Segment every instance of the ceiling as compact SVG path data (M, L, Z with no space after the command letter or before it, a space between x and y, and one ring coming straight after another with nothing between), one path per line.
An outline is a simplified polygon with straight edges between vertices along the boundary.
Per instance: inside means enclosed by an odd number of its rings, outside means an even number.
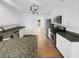
M52 11L53 10L57 8L61 5L66 1L69 1L67 0L0 0L1 3L9 8L13 7L11 8L15 9L14 8L20 11L21 12L25 12L30 13L29 9L30 11L30 6L34 4L40 5L39 6L39 13L42 14L50 14Z

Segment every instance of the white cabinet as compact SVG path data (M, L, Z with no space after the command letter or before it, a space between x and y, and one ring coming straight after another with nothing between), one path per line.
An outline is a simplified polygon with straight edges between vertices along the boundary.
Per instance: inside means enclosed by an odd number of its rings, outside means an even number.
M63 56L67 58L68 56L69 58L70 51L69 50L71 46L70 44L72 43L68 41L64 38L58 34L57 33L57 37L56 40L57 38L56 42L56 46Z
M69 17L69 11L70 11L68 7L63 7L62 9L61 7L61 11L62 19L62 25L68 26L69 24L69 19L70 15Z
M73 42L72 44L71 55L72 58L79 58L79 42Z
M79 27L79 0L74 0L72 1L67 3L66 6L65 6L61 8L62 20L62 24L68 26L74 26Z
M25 29L21 29L20 31L19 29L19 37L22 38L25 34Z
M79 58L79 42L71 42L65 38L58 34L57 35L56 42L56 46L57 48L60 52L65 58Z

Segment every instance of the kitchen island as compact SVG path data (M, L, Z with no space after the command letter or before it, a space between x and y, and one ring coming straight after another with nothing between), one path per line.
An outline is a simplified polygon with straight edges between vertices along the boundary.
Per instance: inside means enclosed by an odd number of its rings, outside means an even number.
M19 31L24 28L26 27L24 26L16 26L18 27L14 27L9 29L4 29L4 31L0 31L0 41L3 41L3 39L11 37L9 38L13 38L13 34L17 34L15 35L19 36Z

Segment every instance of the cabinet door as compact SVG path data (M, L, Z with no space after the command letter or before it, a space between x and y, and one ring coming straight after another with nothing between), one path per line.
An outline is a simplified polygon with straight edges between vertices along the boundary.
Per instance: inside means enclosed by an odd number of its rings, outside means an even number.
M20 31L19 29L19 37L22 38L25 34L25 29L21 29Z
M56 40L56 46L57 48L60 52L62 55L62 43L61 38L57 33Z
M65 41L63 41L62 44L62 53L65 58L71 57L70 56L70 45Z
M69 24L69 11L68 13L69 9L68 11L67 7L63 7L62 9L61 7L62 19L62 25L68 26Z

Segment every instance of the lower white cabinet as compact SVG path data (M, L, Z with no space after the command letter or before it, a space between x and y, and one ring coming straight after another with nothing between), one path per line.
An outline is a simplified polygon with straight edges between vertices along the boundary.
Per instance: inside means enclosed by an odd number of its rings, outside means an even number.
M57 33L56 40L56 46L57 48L60 52L65 58L79 58L79 42L71 42L65 38L58 34Z
M71 56L73 58L79 58L79 42L73 42L72 45Z
M25 34L25 29L21 29L20 31L19 29L19 37L22 38Z

